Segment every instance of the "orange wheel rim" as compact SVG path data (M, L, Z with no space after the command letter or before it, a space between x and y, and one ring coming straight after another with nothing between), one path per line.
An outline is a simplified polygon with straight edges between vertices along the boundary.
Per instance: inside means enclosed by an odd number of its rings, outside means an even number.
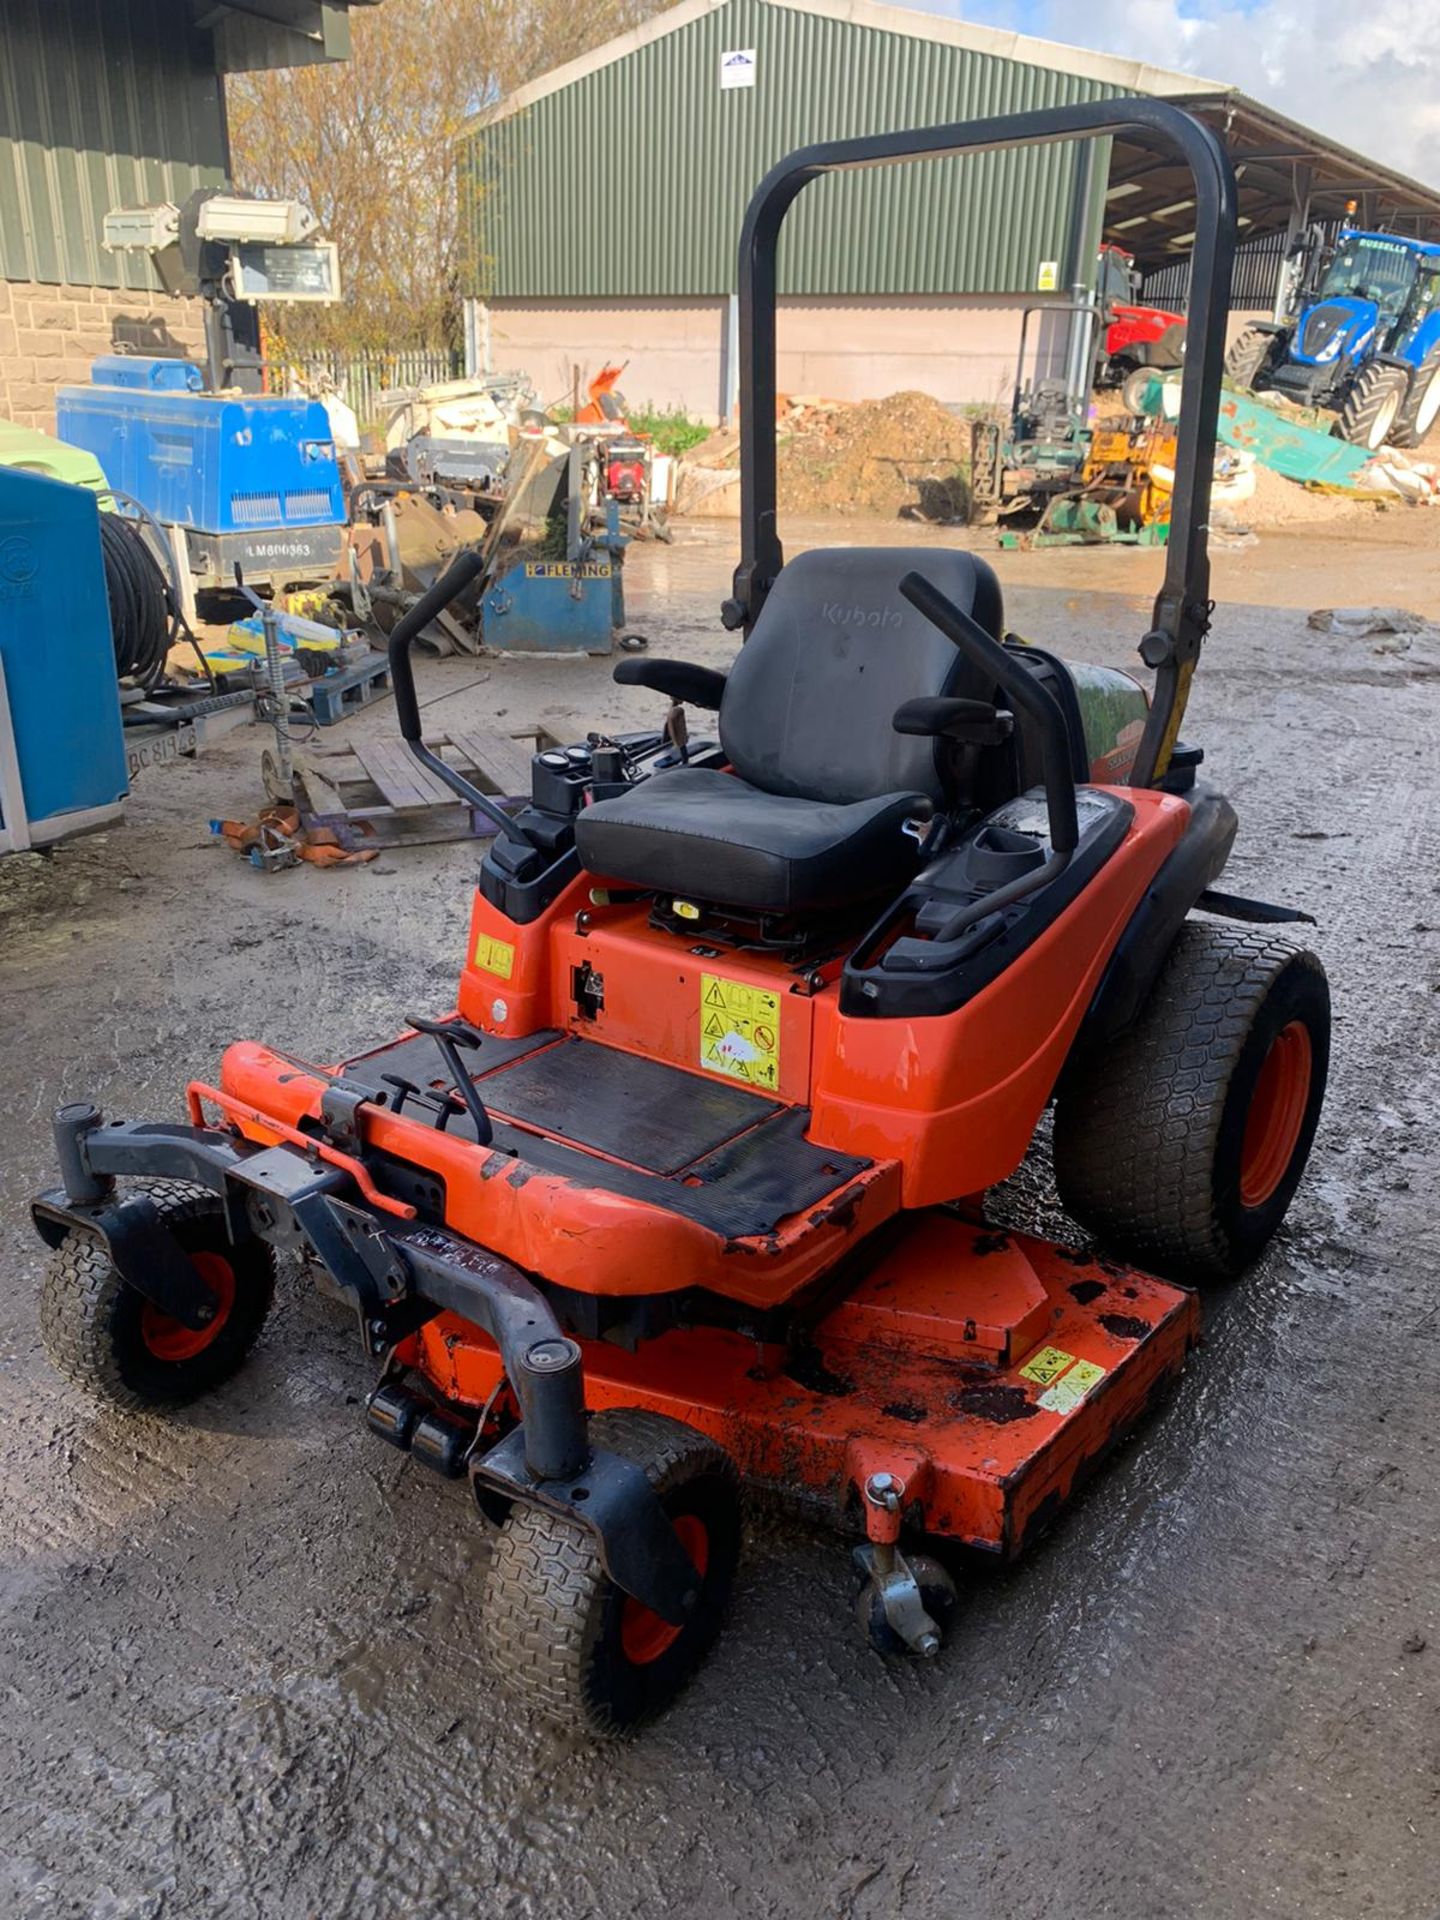
M1293 1020L1277 1033L1263 1062L1247 1113L1240 1163L1240 1199L1245 1208L1258 1208L1273 1196L1290 1167L1305 1118L1313 1072L1312 1045L1309 1030L1301 1020Z
M193 1329L146 1300L141 1315L141 1334L145 1347L154 1358L172 1363L189 1360L205 1350L217 1337L228 1320L235 1301L236 1285L233 1266L227 1258L215 1252L202 1251L189 1255L191 1263L216 1299L216 1311L212 1320L203 1328Z
M656 1661L677 1641L684 1630L683 1625L673 1625L632 1597L625 1596L621 1621L621 1646L626 1659L633 1665L644 1666ZM673 1519L675 1532L702 1579L707 1569L709 1546L708 1531L703 1521L691 1514L683 1514Z

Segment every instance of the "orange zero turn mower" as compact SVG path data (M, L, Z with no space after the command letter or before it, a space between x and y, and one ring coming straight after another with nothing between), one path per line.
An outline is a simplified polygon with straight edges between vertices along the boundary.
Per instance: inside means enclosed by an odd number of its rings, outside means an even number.
M539 1712L601 1733L627 1730L668 1703L717 1636L736 1566L746 1485L791 1499L854 1536L859 1621L881 1651L933 1655L954 1613L963 1550L1004 1560L1021 1552L1180 1370L1199 1329L1196 1284L1239 1274L1279 1226L1305 1167L1325 1085L1329 996L1320 962L1272 923L1303 917L1215 891L1237 823L1177 733L1208 617L1207 507L1235 221L1232 171L1215 138L1176 107L1124 99L802 149L756 190L741 238L743 556L722 619L746 636L727 675L689 663L627 658L615 673L671 703L667 728L538 753L529 805L508 815L423 745L409 641L480 564L463 554L390 639L401 730L422 762L492 817L456 1006L347 1061L310 1063L259 1040L229 1047L215 1083L191 1085L189 1124L113 1121L78 1103L55 1117L61 1184L33 1205L53 1254L42 1300L45 1340L63 1373L126 1407L175 1404L216 1386L241 1365L269 1307L276 1251L297 1253L352 1305L376 1378L365 1408L374 1433L469 1487L496 1535L481 1623L499 1675ZM1117 134L1190 162L1197 232L1167 575L1140 650L1153 690L1007 639L995 575L964 551L838 548L783 561L775 514L775 254L784 212L808 181L830 171L1006 145ZM1059 1195L1102 1251L1084 1252L986 1225L983 1194L1016 1170L1051 1103ZM682 704L716 716L709 737L675 724Z

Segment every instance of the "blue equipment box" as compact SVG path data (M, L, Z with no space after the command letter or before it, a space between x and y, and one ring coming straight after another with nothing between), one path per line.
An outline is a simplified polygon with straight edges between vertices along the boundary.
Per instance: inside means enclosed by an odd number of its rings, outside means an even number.
M27 470L0 468L0 793L0 851L47 844L119 818L128 788L120 706L95 493Z
M199 390L200 370L185 362L107 356L94 362L92 386L62 388L57 395L58 437L97 456L111 486L138 499L160 522L212 534L270 532L342 523L346 507L329 419L321 402L302 398L210 394Z

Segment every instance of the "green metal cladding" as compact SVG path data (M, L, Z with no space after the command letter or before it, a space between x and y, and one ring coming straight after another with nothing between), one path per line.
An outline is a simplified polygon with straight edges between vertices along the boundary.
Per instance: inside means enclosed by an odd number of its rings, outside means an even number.
M733 289L736 246L745 203L758 180L785 153L807 142L1096 99L1115 92L1096 81L757 0L733 0L464 139L459 157L470 266L466 291L488 297L605 299L721 295ZM808 186L786 222L781 254L782 287L810 295L1006 293L1035 289L1038 264L1063 256L1076 149L1070 144L829 177ZM756 49L754 88L719 89L722 52Z
M184 201L197 186L222 184L227 166L224 112L209 36L195 30L187 0L0 0L0 279L143 290L159 285L144 256L110 254L99 244L104 214L115 206Z

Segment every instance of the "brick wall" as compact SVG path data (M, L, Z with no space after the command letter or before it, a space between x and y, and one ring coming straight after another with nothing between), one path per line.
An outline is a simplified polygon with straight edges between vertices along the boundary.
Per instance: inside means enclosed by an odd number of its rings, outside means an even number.
M120 350L203 358L203 311L200 301L173 296L83 287L56 287L0 280L0 418L53 433L55 428L54 393L59 386L87 382L91 362L99 355Z

